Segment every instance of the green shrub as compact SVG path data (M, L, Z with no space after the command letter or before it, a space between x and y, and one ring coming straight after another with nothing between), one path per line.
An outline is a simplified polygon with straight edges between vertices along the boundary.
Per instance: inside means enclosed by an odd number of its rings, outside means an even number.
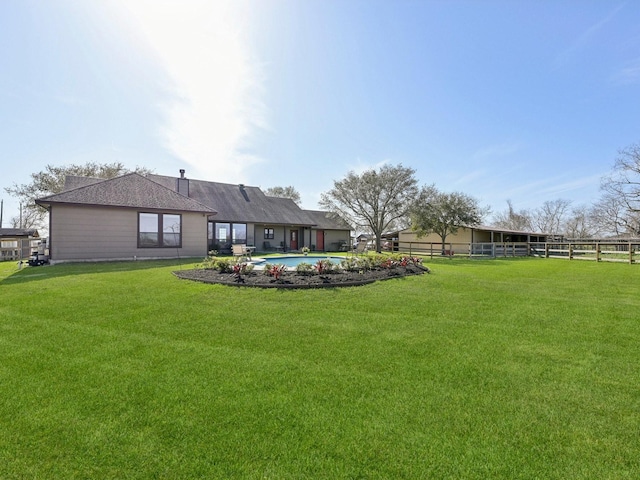
M309 263L304 262L297 264L296 270L298 274L304 275L308 275L313 273L314 271L313 265Z

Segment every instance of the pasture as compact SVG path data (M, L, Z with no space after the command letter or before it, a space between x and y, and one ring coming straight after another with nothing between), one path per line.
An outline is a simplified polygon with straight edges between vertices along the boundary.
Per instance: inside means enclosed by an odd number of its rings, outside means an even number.
M202 284L176 279L170 272L194 266L170 261L65 265L17 269L15 263L0 263L0 478L108 478L119 479L250 478L633 479L640 477L640 269L633 265L523 258L487 260L425 260L433 274L385 281L366 286L321 290L261 290Z

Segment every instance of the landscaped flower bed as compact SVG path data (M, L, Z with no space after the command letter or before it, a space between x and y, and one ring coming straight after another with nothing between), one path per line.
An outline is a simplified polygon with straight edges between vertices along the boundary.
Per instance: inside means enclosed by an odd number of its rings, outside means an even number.
M303 263L295 271L288 270L282 265L268 265L261 271L254 270L246 263L232 264L226 259L207 258L200 267L192 270L173 272L180 278L208 283L267 288L316 288L364 285L375 281L429 273L429 268L422 265L422 261L419 257L397 256L392 257L376 255L360 257L348 257L339 264L326 260L321 260L312 265Z

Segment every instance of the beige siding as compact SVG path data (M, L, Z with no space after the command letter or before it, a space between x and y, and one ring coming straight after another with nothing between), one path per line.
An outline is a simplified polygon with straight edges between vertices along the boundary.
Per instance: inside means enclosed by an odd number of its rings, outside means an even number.
M138 211L118 208L54 205L51 212L50 223L50 249L52 262L132 259L190 257L205 257L207 250L207 217L200 213L182 213L182 245L181 249L171 248L137 248Z
M325 250L339 251L344 243L349 244L350 242L350 231L329 230L325 230Z
M418 237L416 233L409 230L399 232L399 241L404 243L409 242L439 243L442 241L440 236L434 233L429 234L421 237ZM449 234L446 238L445 242L462 243L472 243L472 229L461 227L456 234ZM478 233L474 232L474 237Z

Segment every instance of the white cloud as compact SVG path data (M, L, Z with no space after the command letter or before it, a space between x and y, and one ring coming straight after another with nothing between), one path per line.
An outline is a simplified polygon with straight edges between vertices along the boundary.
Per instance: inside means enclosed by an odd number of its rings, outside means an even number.
M123 0L119 6L124 18L123 23L136 31L148 50L154 55L174 83L166 86L172 95L160 106L166 116L165 126L161 133L167 149L195 170L187 173L192 177L234 182L241 181L246 169L262 159L247 152L249 136L255 128L265 128L265 109L260 101L261 85L261 74L251 56L246 39L248 18L243 2L196 0L178 2L157 0Z

